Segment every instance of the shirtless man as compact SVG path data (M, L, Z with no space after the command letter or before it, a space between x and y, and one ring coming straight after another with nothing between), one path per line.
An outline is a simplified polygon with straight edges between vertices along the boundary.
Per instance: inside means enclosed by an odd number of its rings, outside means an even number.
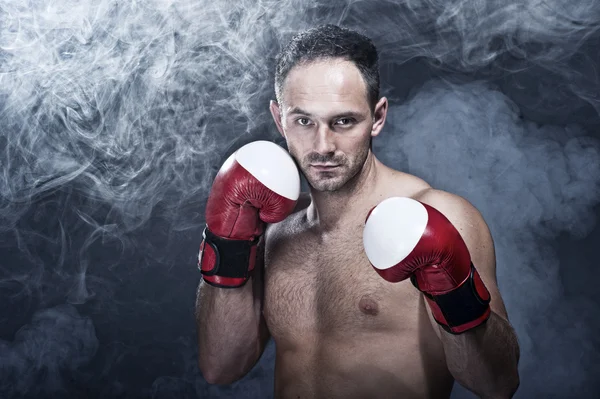
M208 383L229 384L243 377L258 361L270 336L276 344L275 398L448 398L455 380L482 398L511 398L517 389L519 348L496 283L494 246L487 225L478 211L462 197L431 188L425 181L385 166L373 155L371 141L384 127L388 105L386 97L379 98L378 56L372 41L356 32L329 25L298 34L278 55L275 82L277 101L271 101L270 111L291 155L310 186L310 194L298 197L299 184L285 150L272 150L265 142L244 146L225 163L215 180L207 206L207 225L199 263L204 278L198 289L197 312L200 369Z

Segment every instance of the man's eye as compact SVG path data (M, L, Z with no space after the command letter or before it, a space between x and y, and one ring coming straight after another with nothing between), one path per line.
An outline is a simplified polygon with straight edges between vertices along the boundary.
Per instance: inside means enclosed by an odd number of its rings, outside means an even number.
M337 125L346 126L351 124L355 121L351 118L341 118L336 121L336 123Z
M302 125L303 126L308 126L310 124L310 120L306 118L298 118L297 120L298 124Z

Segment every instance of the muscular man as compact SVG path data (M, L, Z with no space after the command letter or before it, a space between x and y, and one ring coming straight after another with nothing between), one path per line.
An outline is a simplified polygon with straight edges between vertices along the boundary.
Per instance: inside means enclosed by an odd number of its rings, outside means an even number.
M205 281L198 289L199 366L208 383L229 384L243 377L259 359L270 336L276 344L275 398L448 398L455 380L482 398L511 398L518 386L518 345L496 283L494 245L487 226L479 212L464 198L431 187L421 179L385 166L372 153L371 139L379 135L385 123L388 104L386 97L379 98L378 54L371 40L355 32L330 25L303 32L292 39L277 58L275 88L277 100L270 103L270 111L291 155L310 186L310 193L297 199L292 189L283 200L285 181L296 181L284 160L259 167L248 166L243 179L226 164L219 176L231 185L227 190L213 188L207 209L207 233L215 226L217 238L236 248L216 267L215 257L204 239L201 266ZM223 228L223 220L241 210L254 216L243 222ZM268 182L257 170L270 170L281 178L276 183ZM237 229L237 237L228 234Z

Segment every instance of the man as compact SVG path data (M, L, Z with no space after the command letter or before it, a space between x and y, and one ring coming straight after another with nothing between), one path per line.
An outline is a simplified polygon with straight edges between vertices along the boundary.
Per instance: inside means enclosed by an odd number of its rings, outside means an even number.
M208 383L229 384L243 377L259 359L270 336L276 344L275 397L280 398L448 398L455 380L482 398L511 398L518 386L518 344L496 284L494 247L487 225L478 211L463 198L431 188L425 181L382 165L371 150L371 140L383 130L388 106L387 98L379 98L378 55L371 40L353 31L329 25L298 34L278 55L275 82L277 100L270 103L271 114L292 156L310 186L309 196L298 196L284 182L297 183L284 158L261 144L261 150L246 146L229 160L216 178L207 205L207 225L199 263L205 280L198 289L199 366ZM270 167L263 164L269 159L277 159Z

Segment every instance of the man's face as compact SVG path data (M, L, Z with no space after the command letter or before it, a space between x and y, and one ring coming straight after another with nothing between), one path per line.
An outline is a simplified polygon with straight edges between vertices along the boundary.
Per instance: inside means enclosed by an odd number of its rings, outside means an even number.
M281 91L281 104L272 102L271 111L279 130L285 138L290 152L313 189L320 191L335 191L340 189L350 180L360 172L369 153L371 137L376 135L381 127L374 124L376 119L370 109L367 96L367 87L359 71L352 62L336 59L328 59L294 67L287 76Z

